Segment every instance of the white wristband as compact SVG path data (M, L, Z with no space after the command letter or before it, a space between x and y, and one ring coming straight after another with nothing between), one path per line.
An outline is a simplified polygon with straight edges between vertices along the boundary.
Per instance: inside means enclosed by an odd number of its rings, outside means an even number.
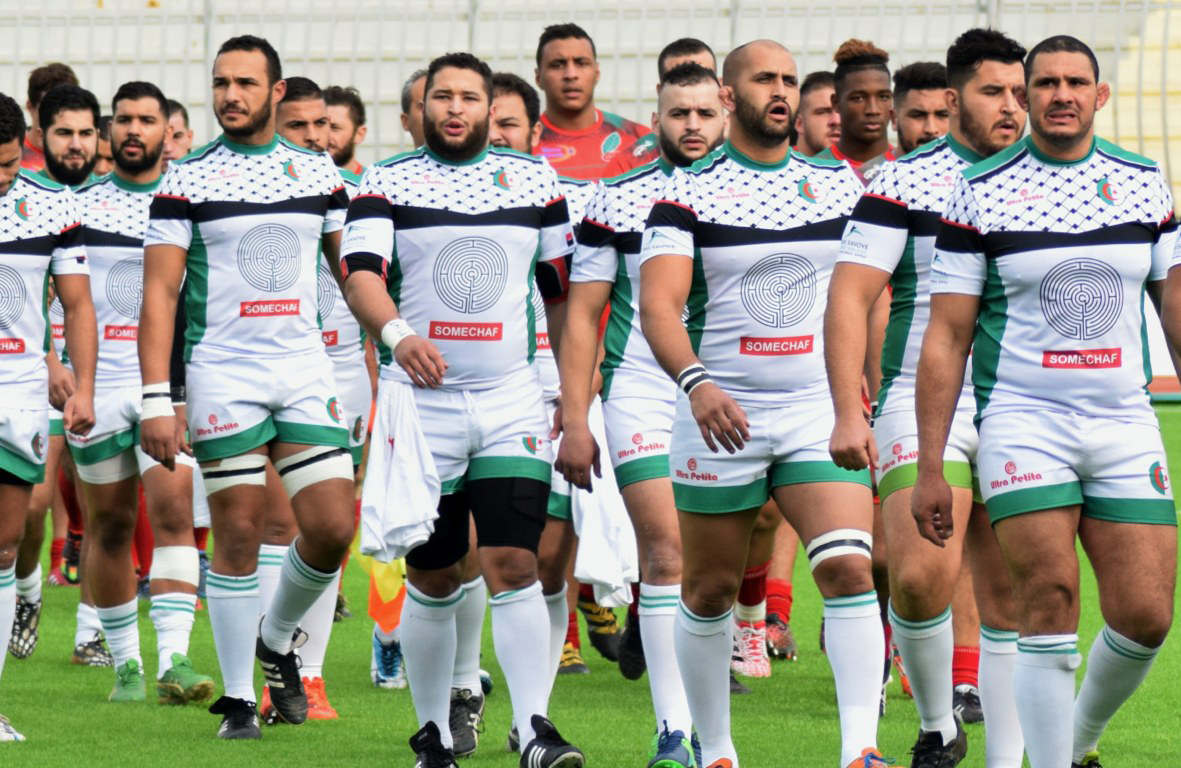
M395 349L402 340L417 334L403 318L397 318L390 321L383 327L380 335L382 343L391 351Z
M171 388L169 382L163 382L145 385L142 389L141 421L156 418L175 415L171 399Z

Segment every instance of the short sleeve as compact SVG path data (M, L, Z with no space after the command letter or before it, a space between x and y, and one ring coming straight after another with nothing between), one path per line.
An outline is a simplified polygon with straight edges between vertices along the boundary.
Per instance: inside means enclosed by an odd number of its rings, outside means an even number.
M322 229L322 234L328 234L334 232L341 231L344 227L350 200L344 179L333 163L325 156L324 161L329 167L328 171L330 182L329 202Z
M362 177L356 195L349 204L340 253L343 275L363 266L384 275L394 254L394 224L392 203L382 183L383 168L371 167Z
M987 275L987 267L980 221L972 190L966 178L961 175L957 178L956 185L937 233L934 258L931 266L930 289L932 294L943 293L971 295L982 295Z
M1152 263L1147 280L1151 282L1165 279L1170 268L1181 262L1181 254L1178 250L1181 246L1181 237L1179 237L1178 223L1174 210L1174 203L1169 186L1158 168L1156 175L1155 184L1161 204L1159 217L1152 250Z
M891 274L897 269L910 235L911 212L908 204L899 193L896 181L897 164L890 164L876 175L856 204L845 228L837 261L869 266Z
M601 184L590 201L577 237L577 244L571 269L571 282L614 282L618 267L615 243L615 230L611 224L610 205L610 187Z
M657 256L669 254L693 258L695 254L694 235L698 217L694 207L694 182L689 173L677 168L667 181L662 199L657 201L649 214L644 232L640 255L640 264Z
M63 196L60 219L55 224L57 231L54 235L54 246L51 256L51 271L55 276L70 275L89 275L89 266L87 262L87 253L84 246L84 236L79 207L76 199L70 190L66 189L61 192Z
M144 241L144 246L159 245L175 245L187 250L191 246L192 236L192 206L183 180L188 171L184 165L174 164L168 170L150 206L148 226Z

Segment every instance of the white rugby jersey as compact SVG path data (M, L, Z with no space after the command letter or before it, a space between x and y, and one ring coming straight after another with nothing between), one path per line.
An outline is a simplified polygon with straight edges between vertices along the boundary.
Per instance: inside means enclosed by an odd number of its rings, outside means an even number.
M1165 279L1177 233L1172 197L1157 164L1100 139L1083 160L1065 164L1042 155L1028 138L985 161L967 168L959 177L938 235L931 275L931 292L979 295L981 302L973 349L973 373L978 419L1003 411L1051 410L1156 424L1146 388L1151 377L1144 309L1146 282Z
M137 349L138 326L143 296L143 242L148 223L149 209L160 181L147 184L137 184L120 178L113 173L80 189L76 195L84 227L84 239L91 270L91 291L96 313L98 336L98 352L96 379L98 385L138 385L141 379Z
M317 308L318 268L321 236L342 229L347 202L342 179L329 155L297 147L277 137L263 146L242 146L223 136L170 166L152 204L145 246L168 243L188 250L187 271L185 361L224 360L248 355L254 358L279 358L323 348Z
M613 394L648 397L675 401L676 387L657 362L641 330L639 309L640 247L648 217L655 203L663 197L673 166L662 158L614 179L603 181L591 202L578 235L578 244L571 269L571 282L607 282L612 284L609 315L604 338L605 355L601 368L603 380L601 398L606 401Z
M486 389L504 383L531 366L535 351L537 314L529 297L536 275L546 300L564 299L568 259L573 249L573 231L557 175L543 159L506 150L488 148L466 163L447 162L424 147L383 161L367 170L350 210L342 248L342 271L350 271L361 265L385 274L391 296L408 325L435 344L450 365L443 384L452 389ZM410 381L384 345L379 345L382 376L405 382Z
M823 357L823 317L828 286L845 223L864 188L848 165L831 160L808 158L793 152L778 164L762 164L743 155L728 142L689 169L674 171L660 201L653 206L643 238L640 263L665 253L693 259L693 279L689 296L687 326L694 350L717 384L741 404L778 406L829 399Z
M0 389L5 406L30 409L47 408L48 374L44 358L50 347L49 305L47 290L50 275L89 275L88 261L83 242L83 230L75 197L70 189L22 170L0 201L0 362Z
M889 274L892 292L889 321L881 357L883 378L878 399L878 414L914 410L915 381L922 340L930 315L929 279L936 234L959 172L984 158L948 135L922 146L879 170L858 202L845 229L838 261L873 267ZM966 376L959 406L971 408L971 378Z
M363 357L364 333L350 309L326 261L321 258L318 270L318 306L322 336L326 351L333 360L352 360ZM345 169L338 169L344 181L345 193L350 200L356 196L361 177Z

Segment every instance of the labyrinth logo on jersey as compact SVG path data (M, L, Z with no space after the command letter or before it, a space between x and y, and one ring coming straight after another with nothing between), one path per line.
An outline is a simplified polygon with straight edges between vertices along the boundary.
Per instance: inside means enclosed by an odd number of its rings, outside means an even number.
M1071 369L1090 369L1119 368L1122 364L1122 348L1105 348L1103 349L1052 351L1043 351L1042 368Z
M1047 323L1062 336L1082 341L1098 338L1112 329L1122 313L1124 297L1123 278L1115 268L1105 262L1092 258L1077 258L1066 260L1056 265L1047 272L1039 288L1040 306Z
M1149 469L1149 474L1151 483L1154 489L1162 495L1166 495L1169 488L1169 480L1167 471L1163 465L1159 462L1154 462Z
M286 226L272 222L255 226L240 239L237 250L237 265L240 272L249 285L261 291L274 293L291 288L297 282L302 270L302 249L298 233Z
M441 249L435 262L432 278L436 293L446 307L464 314L476 314L492 308L501 297L507 284L509 268L508 256L498 242L486 237L468 236L453 241Z
M242 302L240 306L240 317L260 317L291 316L300 315L300 299L280 299L278 300L271 300Z
M806 336L786 337L740 337L739 354L753 356L783 356L809 354L815 350L813 344L814 338L811 334Z
M113 266L107 276L105 288L108 301L123 316L137 321L143 299L143 257L131 257L120 261Z
M4 265L0 265L0 329L9 329L20 319L24 312L27 300L27 294L24 281L20 274L14 269ZM55 297L54 304L60 311L60 305Z
M742 278L740 287L742 304L749 316L762 325L773 328L785 328L795 325L807 317L815 304L817 289L816 267L807 259L796 254L782 253L765 257L752 266Z

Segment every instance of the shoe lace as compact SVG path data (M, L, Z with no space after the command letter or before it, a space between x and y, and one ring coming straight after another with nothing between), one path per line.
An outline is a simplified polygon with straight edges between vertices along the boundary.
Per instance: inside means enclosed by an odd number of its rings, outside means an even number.
M657 754L662 754L669 750L673 749L680 744L681 739L677 738L674 732L670 732L667 721L664 721L662 730L658 736L657 743Z
M389 642L380 644L379 665L379 672L384 677L390 678L397 677L400 671L401 661L402 656L400 646L396 641Z
M870 753L863 756L863 764L862 768L879 768L883 766L891 766L896 763L893 759L884 757L878 754Z

